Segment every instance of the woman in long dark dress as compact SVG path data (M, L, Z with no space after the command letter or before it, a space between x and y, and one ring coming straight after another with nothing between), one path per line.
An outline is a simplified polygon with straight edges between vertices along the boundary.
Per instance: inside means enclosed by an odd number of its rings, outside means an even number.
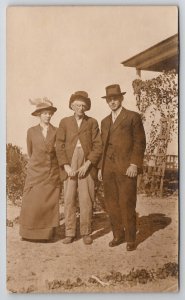
M59 168L57 158L56 159L55 146L56 134L57 128L51 125L50 120L52 116L57 109L53 106L52 102L46 98L42 99L37 99L34 103L32 100L32 104L36 104L36 109L31 115L39 117L40 121L38 125L28 129L27 136L27 145L29 160L27 170L27 175L24 190L20 218L20 234L23 239L34 240L51 240L54 230L59 224L59 201L60 189Z

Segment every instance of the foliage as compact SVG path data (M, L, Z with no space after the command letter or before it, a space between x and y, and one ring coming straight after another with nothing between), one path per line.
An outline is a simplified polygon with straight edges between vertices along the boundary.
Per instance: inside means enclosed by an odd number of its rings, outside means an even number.
M7 170L6 174L7 178L7 195L10 201L14 203L19 200L22 196L24 185L26 174L26 168L27 160L26 156L22 153L20 148L17 146L9 143L6 147L7 155Z
M169 135L167 136L166 147L167 147L172 138L173 132L177 132L178 118L177 112L178 106L178 90L177 75L174 69L170 71L165 71L155 78L148 80L144 81L140 79L133 80L133 84L134 93L136 96L136 102L137 106L141 113L143 121L149 121L146 119L150 118L151 122L151 127L149 139L149 142L147 143L146 154L149 155L153 154L158 144L159 137L160 131L160 122L155 122L155 117L158 112L161 118L167 118L169 125ZM147 114L149 111L149 117Z
M104 193L104 191L103 182L101 182L98 180L96 180L95 183L95 200L93 204L93 207L94 211L103 211L101 210L105 211Z

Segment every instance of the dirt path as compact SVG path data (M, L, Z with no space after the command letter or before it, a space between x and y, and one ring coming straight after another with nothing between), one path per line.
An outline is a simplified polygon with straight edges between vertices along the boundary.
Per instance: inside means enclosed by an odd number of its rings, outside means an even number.
M80 237L73 243L69 245L65 245L61 242L64 235L64 225L62 220L61 225L57 232L57 240L53 243L34 243L21 241L18 232L19 228L16 218L19 214L19 208L8 204L7 217L9 221L7 229L7 287L10 292L73 292L122 291L126 292L131 291L176 291L178 286L177 275L178 251L178 201L176 196L165 198L148 198L139 194L137 207L138 217L137 249L132 252L126 252L126 243L114 248L110 248L108 244L112 237L108 218L105 213L98 213L94 215L93 224L93 244L88 246L84 245Z

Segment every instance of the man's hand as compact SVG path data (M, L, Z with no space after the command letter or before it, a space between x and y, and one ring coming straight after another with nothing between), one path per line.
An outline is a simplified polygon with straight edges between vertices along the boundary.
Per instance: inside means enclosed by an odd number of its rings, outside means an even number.
M102 172L100 168L98 171L98 180L100 181L104 180L102 178Z
M78 177L81 178L85 176L91 164L91 162L92 161L88 160L82 165L84 166L82 166L77 170L78 174Z
M67 173L69 178L70 177L75 177L76 175L76 171L73 170L70 165L66 164L64 165L64 169Z
M126 175L129 177L136 177L137 175L137 167L138 166L134 165L131 164L128 168L126 172Z

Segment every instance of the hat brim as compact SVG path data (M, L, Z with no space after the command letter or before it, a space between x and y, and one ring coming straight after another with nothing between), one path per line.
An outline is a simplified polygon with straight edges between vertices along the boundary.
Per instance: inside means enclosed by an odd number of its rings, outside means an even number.
M90 98L84 97L81 95L75 95L73 94L70 98L69 104L69 108L72 109L71 105L74 101L78 99L79 101L79 99L85 102L87 106L87 107L86 111L90 110L91 106L91 102Z
M52 106L51 107L38 109L34 111L31 115L35 116L39 116L37 115L43 111L48 110L48 111L52 111L53 113L57 111L57 108Z
M108 96L103 96L100 98L106 99L114 96L118 96L126 94L126 92L122 92L118 94L112 94Z

